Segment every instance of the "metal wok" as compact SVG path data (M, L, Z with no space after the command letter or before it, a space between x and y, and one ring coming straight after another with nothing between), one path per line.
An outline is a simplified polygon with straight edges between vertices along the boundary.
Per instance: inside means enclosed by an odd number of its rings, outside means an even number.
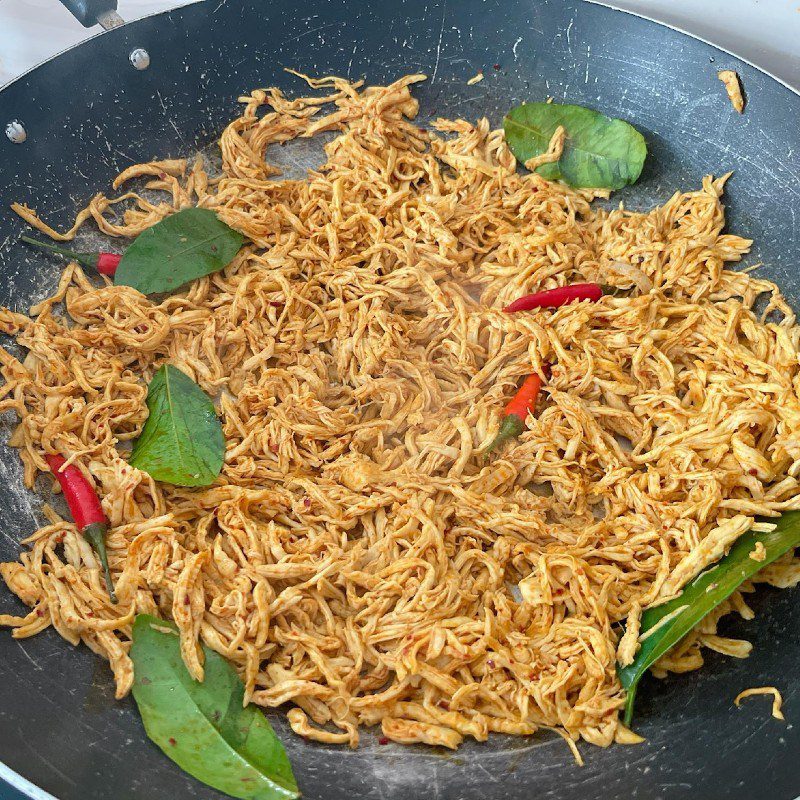
M417 90L423 118L436 115L487 116L496 124L511 105L524 99L565 98L632 121L646 137L651 151L641 182L617 195L633 208L663 201L678 187L696 186L704 174L736 170L727 194L731 229L756 241L749 263L764 262L763 273L781 284L796 307L800 306L798 207L800 203L800 96L767 75L704 42L634 16L573 0L413 0L356 5L345 0L308 0L300 5L282 0L212 0L115 29L42 65L0 92L0 124L19 119L28 135L24 144L0 136L0 303L24 310L56 285L59 268L16 244L23 225L7 208L12 200L27 202L57 226L71 219L75 208L128 164L158 155L185 156L208 144L237 112L236 96L255 87L276 84L292 92L305 88L281 68L287 65L314 74L365 76L372 82L386 82L408 71L425 71L431 78ZM487 743L466 743L457 753L446 755L423 746L380 745L370 734L358 751L310 744L292 735L279 713L270 715L286 746L305 797L315 800L554 798L561 800L713 798L790 800L800 794L800 726L778 723L759 703L735 709L731 699L745 687L775 683L783 690L789 723L800 715L800 618L797 591L759 590L756 621L726 621L725 631L754 641L754 654L744 662L711 655L701 673L647 681L640 692L636 727L648 740L638 747L581 748L587 765L578 769L562 740L544 734L526 739L495 737ZM220 796L182 773L148 741L132 701L114 702L109 671L85 647L71 648L52 631L22 642L0 631L0 758L4 779L21 787L21 776L62 800L213 798ZM16 559L19 540L36 528L37 498L23 489L17 452L3 446L0 453L0 560ZM715 74L720 67L740 73L749 99L744 117L734 113ZM128 59L135 47L149 52L150 67L137 71ZM2 590L2 610L18 611L16 600ZM471 87L465 82L481 68L486 80Z

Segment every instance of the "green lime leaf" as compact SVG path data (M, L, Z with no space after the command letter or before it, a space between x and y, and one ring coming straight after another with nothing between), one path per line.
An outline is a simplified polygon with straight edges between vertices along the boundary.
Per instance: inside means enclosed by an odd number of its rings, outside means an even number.
M134 665L133 695L140 712L147 734L179 767L200 781L226 794L245 800L283 800L300 796L290 764L283 747L263 713L254 706L243 707L244 689L234 669L217 653L205 647L204 680L201 684L191 678L181 658L179 638L174 624L140 613L135 620L130 654Z
M147 404L149 415L141 434L134 444L129 460L131 465L146 472L154 479L175 485L191 487L211 485L219 474L224 460L225 444L221 425L211 401L195 382L174 366L168 364L162 366L154 376L148 388Z
M115 284L131 286L144 294L171 292L190 281L222 269L230 263L244 242L244 236L221 221L213 211L202 208L187 208L165 218L141 233L127 249L118 265L114 278Z
M641 642L641 646L632 664L618 670L619 679L627 693L623 720L627 726L632 719L636 690L643 675L655 662L688 633L710 612L733 593L743 582L793 548L800 545L800 511L788 511L777 520L765 520L777 523L777 527L769 533L748 532L737 539L727 555L688 584L679 596L664 604L646 609L641 618L640 638L651 629L658 628ZM748 557L759 541L764 545L765 557L761 562Z
M561 159L556 162L538 167L536 171L548 180L562 179L572 187L618 189L635 182L641 173L647 152L647 147L643 136L627 122L607 117L598 112L580 106L537 102L523 104L510 110L503 121L506 140L518 161L523 164L531 158L547 152L551 138L558 127L563 126L567 134Z

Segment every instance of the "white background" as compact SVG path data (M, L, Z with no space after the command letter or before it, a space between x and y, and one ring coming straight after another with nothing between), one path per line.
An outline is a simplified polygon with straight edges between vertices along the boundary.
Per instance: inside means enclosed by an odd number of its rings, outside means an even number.
M607 4L629 9L674 25L702 37L754 63L800 89L800 0L608 0ZM57 0L0 0L0 87L45 59L101 31L98 25L90 29L83 28ZM128 21L184 4L188 0L119 0L119 14ZM374 0L353 0L354 6Z

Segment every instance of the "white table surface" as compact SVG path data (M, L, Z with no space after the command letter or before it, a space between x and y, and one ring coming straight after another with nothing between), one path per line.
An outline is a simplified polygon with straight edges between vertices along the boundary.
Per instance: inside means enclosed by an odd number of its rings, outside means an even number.
M800 0L607 0L606 4L634 11L680 28L703 38L765 69L785 82L800 88ZM39 63L101 31L100 27L83 28L57 0L0 0L0 87ZM127 22L197 0L119 0L119 13ZM353 0L354 6L372 0Z

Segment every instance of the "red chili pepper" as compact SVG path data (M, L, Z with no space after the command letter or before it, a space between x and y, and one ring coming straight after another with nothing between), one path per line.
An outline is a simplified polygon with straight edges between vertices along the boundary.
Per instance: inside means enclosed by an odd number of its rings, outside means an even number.
M538 292L520 297L504 308L504 311L511 313L539 308L557 308L576 301L589 300L596 303L604 294L604 287L596 283L576 283L565 286Z
M97 261L96 268L99 273L113 277L122 258L122 256L118 254L106 252L100 252L97 256Z
M71 465L64 467L66 460L60 455L49 454L44 456L48 465L61 486L64 496L77 527L99 557L104 572L106 584L112 603L117 603L108 563L105 539L108 528L108 523L97 495L78 467Z
M37 247L49 250L72 259L85 266L93 268L100 273L109 276L113 276L122 258L121 255L107 252L89 253L79 253L47 243L42 242L23 236L21 240Z
M484 453L488 453L496 449L510 439L518 437L524 431L526 416L534 411L536 403L542 384L542 380L538 374L534 373L527 377L512 399L507 405L504 412L504 418L498 433Z

